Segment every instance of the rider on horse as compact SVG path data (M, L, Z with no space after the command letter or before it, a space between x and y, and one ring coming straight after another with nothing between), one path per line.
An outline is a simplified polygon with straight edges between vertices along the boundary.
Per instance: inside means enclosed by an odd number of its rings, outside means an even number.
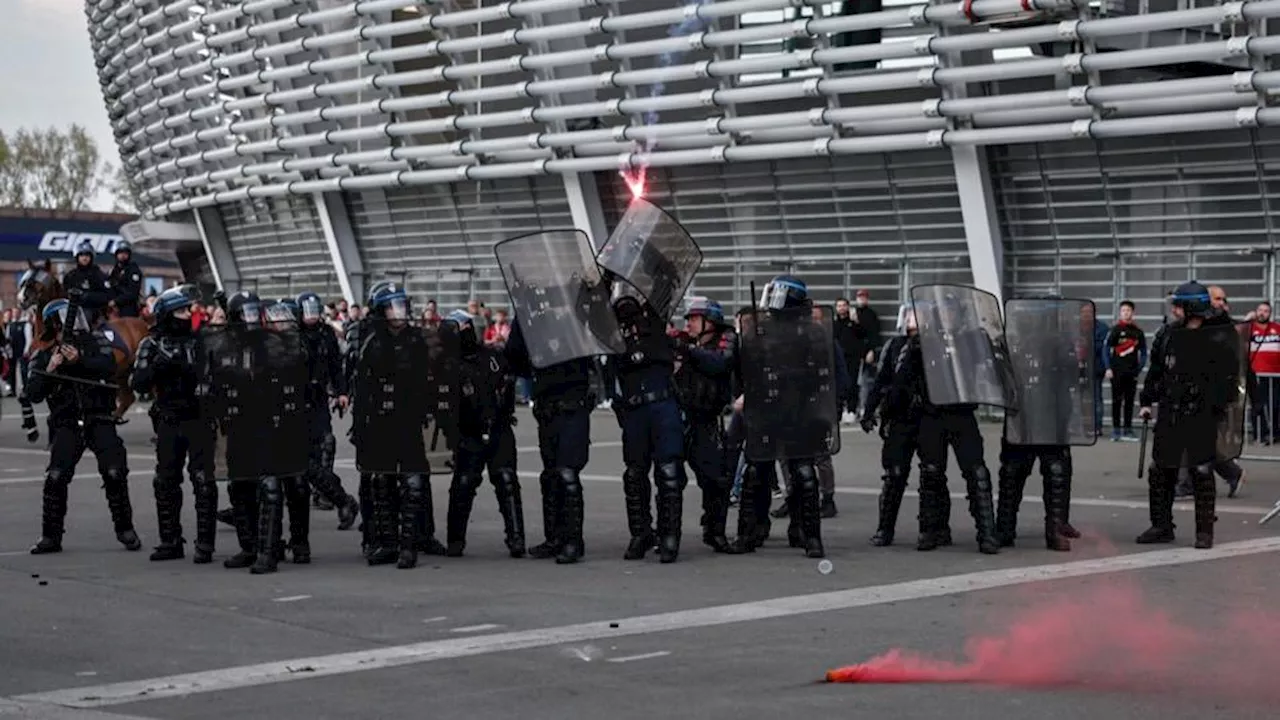
M95 327L104 316L104 310L114 296L107 286L107 277L95 263L95 253L92 243L87 240L81 240L75 247L75 255L76 265L64 275L62 282L71 304L84 309L90 325Z

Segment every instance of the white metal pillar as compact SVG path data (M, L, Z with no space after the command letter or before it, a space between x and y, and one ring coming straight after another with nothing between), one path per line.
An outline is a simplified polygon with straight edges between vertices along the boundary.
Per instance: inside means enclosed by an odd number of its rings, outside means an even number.
M345 300L352 304L363 302L365 290L364 285L364 269L345 204L340 193L314 193L313 198L316 211L320 219L326 242L335 270L337 279Z
M985 148L970 146L952 147L952 155L964 228L974 285L978 288L994 294L1003 306L1003 246L991 183L989 162Z
M608 237L608 232L594 175L590 173L567 173L562 176L574 226L588 233L594 245L597 249L604 244Z
M195 210L193 214L199 233L201 241L218 289L228 292L233 292L241 289L242 278L233 252L227 236L225 226L216 207L206 207Z

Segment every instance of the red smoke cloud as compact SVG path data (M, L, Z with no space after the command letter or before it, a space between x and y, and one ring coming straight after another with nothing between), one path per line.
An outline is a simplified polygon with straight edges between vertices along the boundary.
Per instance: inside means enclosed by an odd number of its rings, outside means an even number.
M952 662L897 648L861 664L830 670L826 680L837 683L963 683L1032 688L1082 687L1109 691L1152 692L1188 691L1248 702L1280 701L1280 681L1277 674L1280 658L1280 616L1275 612L1224 608L1245 599L1238 588L1219 587L1222 575L1198 573L1181 581L1188 584L1209 580L1195 591L1208 594L1196 617L1203 625L1195 627L1180 621L1171 611L1147 600L1135 585L1114 579L1086 585L1071 581L1062 582L1065 596L1036 600L1029 609L1012 613L1002 629L967 641L963 660ZM1266 594L1252 597L1267 606Z

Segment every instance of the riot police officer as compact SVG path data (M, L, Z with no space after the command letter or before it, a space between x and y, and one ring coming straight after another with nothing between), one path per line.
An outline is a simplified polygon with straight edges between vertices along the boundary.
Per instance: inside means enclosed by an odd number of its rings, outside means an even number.
M539 477L545 542L528 549L529 556L536 559L554 558L557 564L577 563L585 552L583 533L584 499L580 474L589 458L591 412L598 400L592 389L593 360L586 358L573 359L536 370L532 365L522 329L526 321L519 314L513 323L505 350L513 375L532 378L531 396L534 416L538 426L538 439L542 471Z
M506 545L512 558L524 557L526 551L521 491L516 470L516 444L512 428L515 422L514 380L503 352L482 345L476 335L472 315L458 309L444 319L444 331L457 334L461 352L460 399L456 419L457 438L453 456L454 473L449 495L447 526L447 549L450 556L462 556L466 543L466 531L476 494L486 470L493 485L504 524Z
M185 287L168 289L159 295L154 306L155 324L139 346L131 383L136 393L154 393L155 399L150 410L156 432L156 472L153 479L160 544L151 556L152 561L179 559L185 555L181 521L183 468L185 462L191 480L196 517L195 564L210 563L215 548L217 497L214 466L214 434L208 418L201 410L199 386L203 380L197 357L198 343L191 325L191 310L194 300Z
M353 436L360 470L371 474L372 522L367 560L371 566L396 562L400 569L415 567L420 549L436 553L429 481L430 470L423 431L434 411L429 367L435 362L425 332L409 323L410 311L408 297L400 287L390 283L377 289L369 305L371 321L362 334L355 367L356 401L353 406Z
M257 545L259 518L258 479L249 454L237 446L249 439L233 436L224 417L215 418L221 424L226 444L225 458L227 467L228 485L227 491L231 502L231 512L240 551L223 562L224 568L239 569L253 566L257 559ZM256 294L241 290L229 298L226 304L227 325L209 327L205 334L215 337L224 333L246 335L260 330L262 323L262 305ZM221 388L213 388L212 393L221 393ZM237 346L244 341L236 341Z
M91 242L83 239L74 247L75 266L66 272L62 280L70 305L84 309L87 323L95 327L103 310L114 296L107 286L107 277L95 263L95 251Z
M917 452L920 424L927 395L914 310L908 306L903 309L902 334L890 340L882 355L882 360L861 415L861 427L870 434L878 421L882 440L881 462L883 471L877 530L870 540L872 545L881 547L893 544L896 523L907 485L912 459ZM943 519L944 529L938 532L942 544L950 544L950 530L945 521L949 516L950 499L948 495L938 499L945 502L945 509L937 514ZM921 539L925 540L926 526L921 526Z
M722 346L723 334L726 327L723 311L719 303L708 299L698 299L691 302L684 316L686 322L685 333L676 349L678 366L674 376L676 393L685 419L685 453L702 494L703 542L717 552L726 553L732 550L726 534L730 487L722 414L732 400L731 371L734 362L732 345Z
M1152 405L1159 405L1152 445L1152 459L1148 474L1151 527L1136 538L1139 544L1174 542L1173 502L1179 467L1186 465L1192 478L1195 506L1195 548L1206 549L1213 547L1216 494L1213 466L1218 457L1219 426L1238 395L1237 377L1239 358L1233 355L1231 343L1236 341L1236 330L1233 326L1210 325L1205 322L1212 314L1208 288L1192 280L1177 287L1172 298L1173 322L1156 335L1151 354L1151 365L1140 395L1140 416L1147 421L1153 416Z
M606 365L606 387L614 388L613 407L622 430L624 469L623 482L627 516L631 539L623 559L641 559L657 543L661 563L670 563L677 560L681 535L683 491L687 483L683 459L684 451L683 428L673 382L675 356L673 344L666 334L666 319L659 316L647 302L616 285L614 308L626 347L625 354L610 356ZM652 491L649 478L649 469L654 468L657 487L657 533L653 528L651 509Z
M126 241L121 240L116 245L114 254L116 261L107 279L107 287L119 316L124 317L139 317L139 302L142 286L142 271L132 259L131 245Z
M32 363L27 393L32 403L47 402L51 435L49 468L44 483L41 537L31 549L32 554L56 553L62 550L69 485L85 449L91 449L95 454L118 541L132 552L141 548L141 541L134 529L127 482L127 455L112 418L115 402L115 389L107 384L114 376L115 361L109 340L99 330L90 330L83 313L63 298L49 302L43 309L41 316L45 326L42 339L53 343L37 353Z
M803 548L810 559L826 557L821 535L821 504L819 482L815 463L824 452L815 451L811 457L789 457L784 462L789 477L787 501L792 522L788 530L788 539L790 547ZM734 545L735 552L752 552L763 543L767 530L762 533L760 529L767 526L770 487L775 474L775 460L751 462L743 477L742 501L739 514L738 536ZM790 275L781 275L772 279L762 291L758 311L788 322L801 320L799 312L808 310L802 321L812 321L813 302L803 281ZM832 363L836 382L833 397L818 399L824 404L829 401L837 423L839 398L844 397L850 382L843 353L828 324L826 332L832 348L828 361ZM744 397L735 402L735 407L741 406L749 418L756 412L750 397ZM759 369L742 366L747 362L740 349L737 354L739 365L738 375L745 379L747 373ZM770 418L758 417L755 422L763 426L769 422ZM749 341L745 332L739 336L739 345ZM770 391L786 392L788 388L770 388ZM748 418L747 427L753 423Z
M353 388L362 340L367 337L374 321L368 311L365 315L347 326L344 336L345 349L342 364L342 375L347 389ZM361 524L359 529L362 535L362 551L367 553L373 547L371 534L373 513L372 476L369 472L360 471L357 491ZM395 284L385 280L376 283L369 289L366 299L366 310L370 309L374 299L383 290Z
M347 494L334 470L336 443L333 433L329 402L331 395L335 398L339 412L345 411L349 405L347 379L342 370L342 357L335 332L323 320L323 305L315 292L303 292L292 305L297 308L302 337L307 349L310 377L306 394L310 453L307 483L318 498L325 498L331 509L336 506L339 514L339 530L347 530L354 524L359 512L359 505L354 497Z

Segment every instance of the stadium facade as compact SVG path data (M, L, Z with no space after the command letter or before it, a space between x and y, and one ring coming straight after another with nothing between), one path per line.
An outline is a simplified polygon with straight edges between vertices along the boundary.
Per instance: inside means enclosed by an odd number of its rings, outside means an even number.
M491 246L517 234L575 225L603 238L631 195L619 172L646 172L646 195L681 219L707 254L694 290L735 306L747 302L747 286L790 268L827 299L868 287L877 305L896 304L913 283L971 282L1005 295L1051 291L1094 299L1105 317L1122 297L1138 301L1141 317L1159 316L1166 290L1190 275L1229 286L1236 309L1275 294L1275 227L1280 223L1280 110L1268 107L1280 81L1272 68L1280 37L1268 34L1280 0L1218 4L1201 0L974 0L918 4L888 0L720 0L684 5L678 0L363 0L87 0L86 9L105 99L123 160L144 190L150 221L133 228L144 241L194 247L212 282L273 297L307 289L358 299L369 281L388 276L447 307L473 297L492 304L507 304Z

